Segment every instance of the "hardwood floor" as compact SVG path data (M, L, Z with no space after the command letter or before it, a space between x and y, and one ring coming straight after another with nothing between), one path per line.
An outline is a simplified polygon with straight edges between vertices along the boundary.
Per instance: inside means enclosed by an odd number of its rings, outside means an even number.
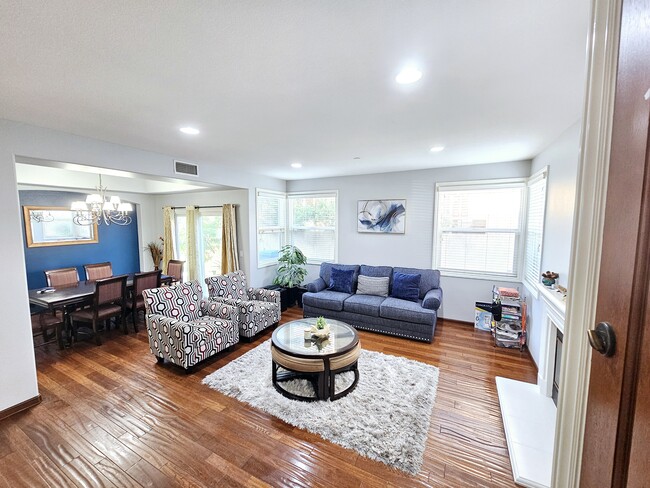
M360 456L201 385L203 377L271 337L269 330L251 343L242 343L199 366L195 374L187 375L174 365L158 365L149 351L145 328L141 322L139 334L108 331L100 347L91 342L77 344L72 350L58 351L55 343L36 348L39 387L43 403L0 422L0 486L14 488L20 486L152 486L301 486L372 487L376 486L513 487L513 483L494 379L498 375L531 382L536 381L536 371L528 353L492 347L490 333L476 331L469 325L439 320L433 344L428 344L360 331L362 346L367 349L404 356L440 367L440 377L422 469L418 476L410 476ZM302 309L292 308L283 313L283 322L302 317Z

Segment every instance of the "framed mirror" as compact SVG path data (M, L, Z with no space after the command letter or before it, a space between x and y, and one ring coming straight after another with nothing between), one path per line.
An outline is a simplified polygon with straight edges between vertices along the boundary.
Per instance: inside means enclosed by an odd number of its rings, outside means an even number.
M75 212L65 207L29 206L24 206L23 210L27 247L41 247L98 243L98 231L96 223L89 225L78 225L73 222Z

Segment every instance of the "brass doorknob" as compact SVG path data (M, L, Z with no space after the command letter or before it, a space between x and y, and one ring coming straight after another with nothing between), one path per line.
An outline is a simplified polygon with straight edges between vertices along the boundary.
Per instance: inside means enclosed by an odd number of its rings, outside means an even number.
M614 355L616 346L616 340L613 327L608 322L599 322L594 329L589 329L587 332L590 345L594 349L606 357L610 357Z

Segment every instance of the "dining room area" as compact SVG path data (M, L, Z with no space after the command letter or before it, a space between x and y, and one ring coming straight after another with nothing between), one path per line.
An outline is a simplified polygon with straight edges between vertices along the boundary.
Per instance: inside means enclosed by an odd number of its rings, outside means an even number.
M128 334L129 329L137 332L140 312L144 310L142 290L182 280L182 271L171 267L177 276L162 275L159 258L155 263L152 258L153 269L142 271L138 227L137 205L121 200L119 196L108 196L101 192L101 183L99 193L84 194L67 191L37 190L19 190L19 198L22 209L25 234L25 259L34 345L55 343L60 350L90 334L97 345L101 344L103 332L115 327ZM146 270L150 263L143 263Z
M184 205L196 202L201 212L197 217L200 255L206 258L196 265L202 268L191 275L197 277L220 267L220 249L209 237L220 233L220 202L232 200L244 203L248 192L218 186L160 179L97 168L66 165L17 158L16 163L28 294L33 340L35 349L67 351L103 344L119 335L145 331L143 290L178 283L188 279L190 270L187 264L187 225ZM173 204L173 237L164 242L163 208ZM169 249L163 261L165 244ZM203 203L216 203L199 207Z

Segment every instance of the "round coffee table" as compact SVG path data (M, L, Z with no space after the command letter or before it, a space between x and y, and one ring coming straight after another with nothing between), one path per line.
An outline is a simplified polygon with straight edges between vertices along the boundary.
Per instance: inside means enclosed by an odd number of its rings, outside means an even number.
M272 335L272 382L277 391L288 398L305 401L324 400L328 399L335 400L347 395L356 387L359 377L357 362L361 349L357 332L354 328L343 322L332 319L325 319L330 327L330 336L325 339L305 339L304 331L316 323L316 318L305 318L284 324L276 328ZM316 393L315 397L303 396L292 393L281 387L280 383L295 379L306 379L312 382ZM354 371L354 381L347 389L336 393L335 388L335 376L344 371Z

